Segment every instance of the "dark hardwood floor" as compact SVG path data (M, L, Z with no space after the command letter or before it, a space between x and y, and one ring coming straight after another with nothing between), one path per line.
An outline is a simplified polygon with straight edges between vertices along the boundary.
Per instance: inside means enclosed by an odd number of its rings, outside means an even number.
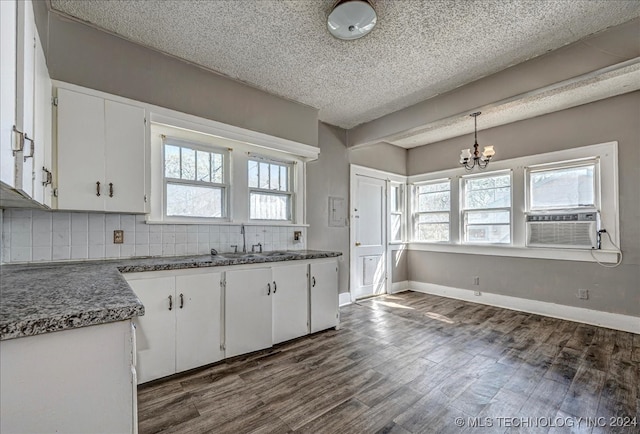
M366 300L341 309L341 329L327 331L139 388L139 428L141 433L285 433L290 432L321 433L640 433L640 335L412 292ZM613 426L632 423L635 417L639 426Z

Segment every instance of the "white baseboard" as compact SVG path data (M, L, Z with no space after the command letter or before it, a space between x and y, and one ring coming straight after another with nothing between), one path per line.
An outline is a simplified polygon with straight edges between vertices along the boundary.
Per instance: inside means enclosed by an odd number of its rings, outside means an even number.
M640 334L640 317L618 314L546 302L483 292L481 296L475 296L474 291L470 290L422 282L408 281L409 289L419 292L447 297L525 312L614 329L632 333Z
M394 282L391 284L390 293L396 293L405 291L409 289L409 283L411 283L407 280L408 281Z
M343 306L348 305L352 303L351 296L350 292L346 292L342 293L339 293L339 306Z

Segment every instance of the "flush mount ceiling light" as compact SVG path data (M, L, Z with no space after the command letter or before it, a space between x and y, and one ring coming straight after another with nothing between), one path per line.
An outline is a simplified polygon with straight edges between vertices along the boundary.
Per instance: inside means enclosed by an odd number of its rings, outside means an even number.
M367 0L339 0L333 8L327 19L327 26L328 30L334 37L344 40L352 40L360 38L368 34L375 27L377 20L377 16L375 10Z
M474 118L474 139L473 152L469 149L462 149L460 156L460 164L464 166L468 170L472 170L476 165L481 169L486 168L490 160L495 154L493 146L485 146L481 156L478 149L479 147L477 140L477 118L482 112L476 112L469 115Z

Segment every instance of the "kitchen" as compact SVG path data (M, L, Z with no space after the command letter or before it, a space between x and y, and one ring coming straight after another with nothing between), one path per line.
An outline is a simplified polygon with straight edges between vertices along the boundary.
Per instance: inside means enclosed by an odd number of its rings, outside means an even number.
M550 354L549 366L565 366L567 354L574 355L579 374L591 348L620 348L621 358L594 368L598 397L605 384L637 383L639 295L638 185L638 6L636 2L593 2L598 20L580 27L584 12L567 9L566 25L581 32L530 48L529 56L473 72L438 92L364 114L359 101L323 106L308 96L265 90L256 77L219 73L202 58L191 58L126 31L137 5L125 20L105 2L2 2L3 56L2 166L12 173L2 180L2 432L54 431L48 412L68 420L68 410L47 409L51 405L85 410L76 431L130 432L137 426L136 417L136 385L206 365L215 371L266 351L276 357L307 342L330 352L332 339L346 339L335 346L337 360L348 362L348 342L367 330L374 318L365 319L359 308L394 324L394 329L368 331L396 336L398 348L420 342L425 353L394 373L382 358L370 368L406 385L443 360L428 352L438 339L426 343L423 335L401 336L400 331L414 328L396 319L431 300L429 321L442 325L454 319L444 307L490 305L598 326L566 328L585 342ZM598 204L604 246L599 253L586 249L527 248L525 212L517 207L526 177L536 177L524 169L597 156ZM449 243L419 238L442 235L413 225L414 218L442 218L442 210L417 209L412 198L450 191L449 227L463 226L464 216L473 214L454 199L464 193L456 181L447 190L429 191L443 179L465 180L458 161L459 149L469 147L474 121L467 116L479 109L477 142L494 144L497 152L487 171L513 171L510 246L471 244L451 228ZM367 412L379 405L393 414L393 388L384 401L351 401L360 389L333 394L329 384L319 380L315 385L327 402L307 415L277 404L264 418L278 418L275 431L299 429L347 402ZM323 48L318 57L364 49L384 31L383 25L355 42L336 39L326 31L326 16L334 6L325 2L310 14L319 17ZM221 1L181 14L178 1L165 14L189 21L190 13L218 18L227 26L244 13ZM419 404L416 399L378 424L353 426L375 432L389 423L420 433L419 423L399 416ZM5 29L13 29L17 68L6 98ZM618 388L602 410L619 405L637 412L637 391ZM289 19L310 10L304 1L264 7ZM402 10L383 1L373 2L381 25ZM549 369L534 384L577 387L577 373L564 385ZM366 193L372 196L379 212L358 213L357 201ZM254 288L263 304L250 303L232 288ZM341 374L327 369L332 382L356 380L357 373ZM246 70L259 53L249 50L236 66ZM238 49L230 42L217 48L221 60ZM193 306L203 322L179 320ZM422 6L410 2L406 9L423 18ZM114 400L110 411L95 413L105 399ZM446 409L456 405L456 396L437 401ZM543 12L517 10L535 22ZM420 300L399 298L395 293L433 297ZM141 431L156 429L145 413ZM302 65L278 69L281 79ZM383 347L366 347L371 353L395 343L383 337ZM365 238L381 235L381 241L358 246ZM276 303L281 294L292 295L287 306ZM148 398L156 382L138 390ZM191 411L191 424L208 423ZM200 203L193 192L206 192L207 201ZM455 348L473 355L471 343ZM58 380L44 394L39 385ZM588 291L586 300L575 295L580 288ZM102 393L78 392L88 385ZM384 232L367 231L373 221ZM495 317L508 317L509 310L500 310ZM201 294L206 302L190 303Z

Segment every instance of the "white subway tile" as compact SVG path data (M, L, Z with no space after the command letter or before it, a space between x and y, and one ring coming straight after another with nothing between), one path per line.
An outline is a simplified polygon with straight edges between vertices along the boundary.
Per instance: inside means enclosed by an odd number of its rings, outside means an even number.
M138 231L136 231L134 236L135 238L135 244L138 245L148 245L150 241L150 235L147 231L142 233Z
M162 234L158 232L152 232L150 233L149 234L149 244L161 244L162 242Z
M71 223L71 232L88 232L89 228L88 227L88 213L71 213L70 217Z
M66 212L54 212L52 216L52 228L54 232L71 232L71 218L70 213Z
M32 229L33 233L52 233L52 220L50 212L49 214L45 214L37 218L33 219L32 224Z
M149 247L149 255L152 256L161 256L162 254L162 244L150 244Z
M188 225L187 228L187 233L198 233L198 230L197 225Z
M150 247L148 244L142 245L139 244L135 245L135 256L149 256L150 254Z
M150 225L148 225L149 227L149 232L152 233L161 233L162 231L162 225L154 224Z
M86 245L82 246L72 246L71 249L71 259L86 259L89 257L88 252L88 247L89 246Z
M187 233L187 225L175 225L175 232L178 233Z
M52 244L52 232L44 232L42 233L33 233L32 245L34 248L37 247L41 248L44 247L48 247L50 251Z
M10 262L24 262L33 260L31 254L32 252L30 247L14 247L12 246L10 250Z
M89 214L89 232L103 232L104 234L105 228L105 214L95 214L91 213L93 214Z
M105 257L108 258L120 258L121 254L121 250L120 245L117 245L111 244L109 245L105 245Z
M82 232L72 232L71 235L71 245L74 246L87 246L89 242L89 236L88 232L84 231L80 231Z
M124 244L120 246L120 257L122 258L126 258L133 257L135 256L135 252L136 246L134 245L130 245Z
M186 232L184 233L175 233L175 241L176 245L179 244L186 244L187 242L187 234Z
M187 246L187 254L191 255L192 254L197 254L198 250L198 244L196 243L188 243Z
M100 259L105 258L105 245L103 244L92 244L94 245L89 245L89 258L92 259Z
M161 225L161 231L164 233L174 233L175 231L175 225L169 224L165 224Z
M185 243L179 243L175 244L175 254L178 255L186 255L187 253L187 244Z
M198 240L198 234L196 233L187 233L187 243L192 244L197 244Z
M90 231L89 234L88 242L90 246L93 245L99 244L104 245L106 244L106 240L105 233L104 231ZM111 234L111 237L113 237L113 234ZM112 238L110 238L111 242Z
M136 224L135 215L122 214L124 215L120 215L121 224L121 228L125 231L135 231Z
M52 242L53 246L70 246L71 244L71 233L69 232L54 232L52 236Z
M70 247L67 245L62 246L58 246L54 245L52 249L52 260L66 260L70 259Z
M199 243L198 246L198 254L209 254L210 252L210 248L208 242L206 243Z
M175 245L173 244L162 244L162 255L165 256L171 256L175 255Z
M10 246L12 250L16 247L19 248L31 248L32 244L32 239L31 232L13 232L11 236L11 244Z
M162 243L165 244L169 244L174 245L175 243L176 238L176 234L173 232L169 232L171 233L162 233Z

